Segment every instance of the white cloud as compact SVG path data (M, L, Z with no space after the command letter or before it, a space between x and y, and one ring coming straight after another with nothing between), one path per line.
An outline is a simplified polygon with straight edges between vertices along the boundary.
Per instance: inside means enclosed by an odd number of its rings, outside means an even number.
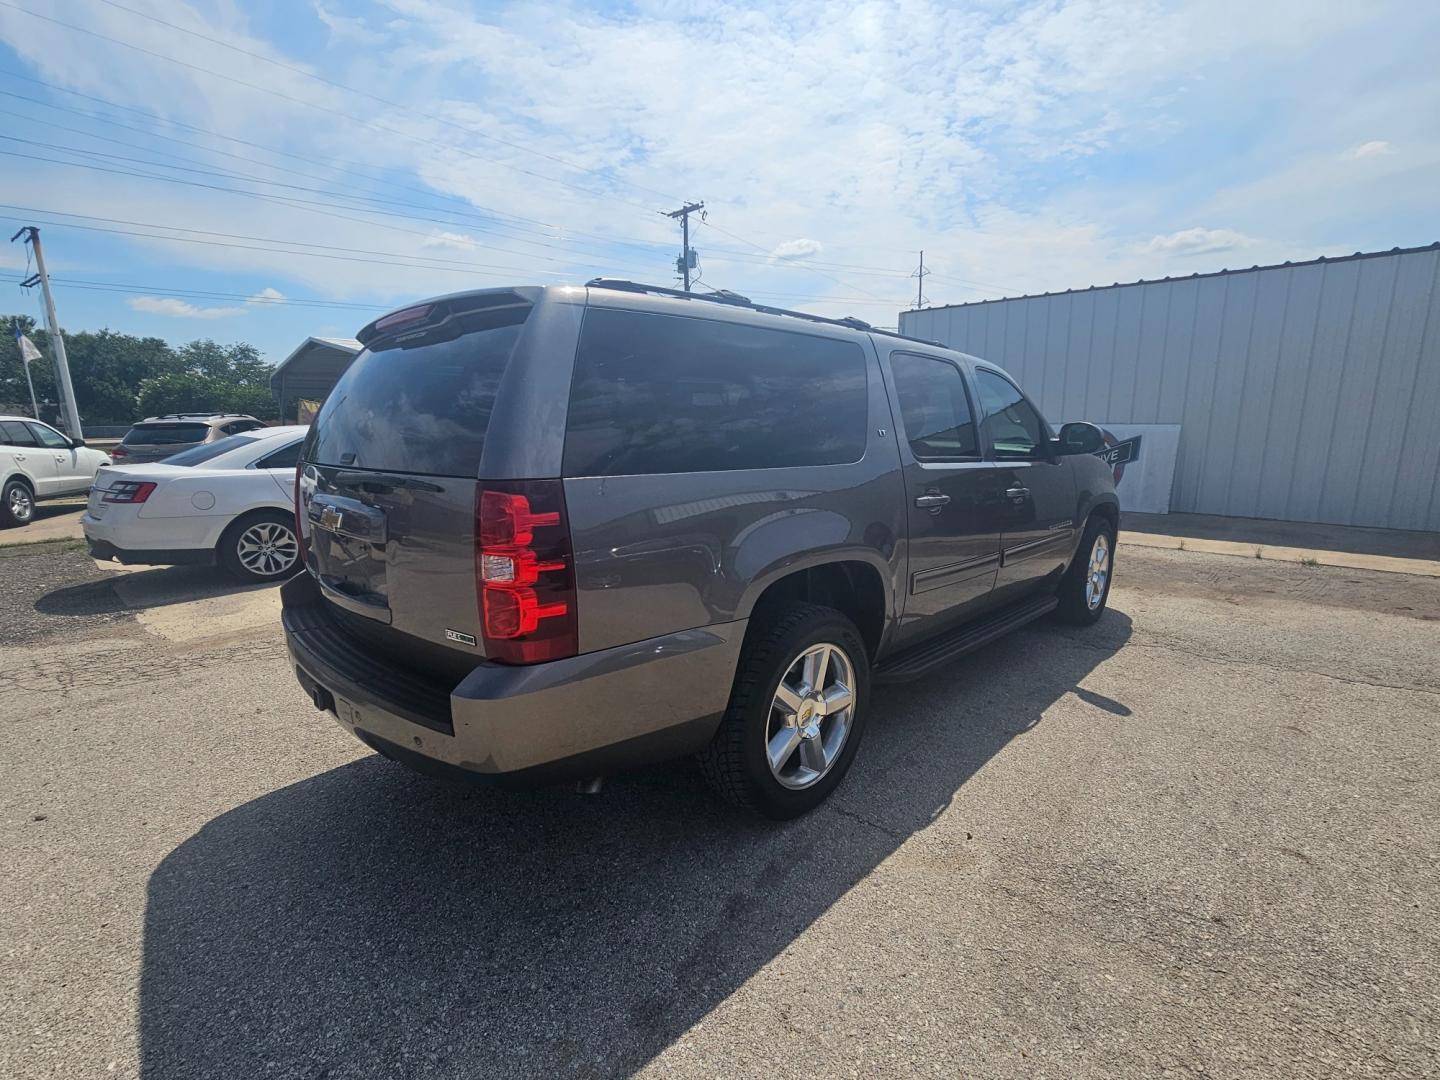
M1388 141L1380 140L1371 140L1353 147L1345 152L1344 156L1351 159L1360 159L1388 155L1394 153L1393 147Z
M210 319L222 318L244 314L246 309L239 307L198 307L180 299L172 297L139 296L128 299L127 304L134 310L150 314L179 318Z
M1253 245L1254 239L1232 229L1211 229L1196 227L1154 237L1140 249L1143 253L1165 256L1198 255L1232 250Z
M823 250L823 246L816 240L804 238L798 238L778 244L770 253L771 259L781 261L812 258L820 254Z
M247 303L256 304L263 304L268 302L281 301L286 299L285 294L272 287L266 287L259 292L251 296L247 299Z
M1439 84L1396 53L1424 36L1395 29L1383 54L1356 44L1354 27L1426 18L1421 5L1314 5L1303 0L1019 0L1015 4L799 0L785 8L735 2L696 9L667 0L637 0L620 13L583 5L548 5L542 21L517 2L463 5L447 0L382 0L364 22L336 0L313 0L329 30L264 41L231 0L175 0L154 9L168 20L408 106L393 109L87 0L48 0L46 13L199 66L194 72L0 8L0 37L38 77L189 124L304 155L302 163L227 143L245 162L171 144L154 149L197 156L194 163L314 188L307 207L32 162L14 177L47 209L264 237L247 248L126 237L150 267L254 274L286 291L388 304L474 285L583 280L600 273L669 282L680 230L656 212L704 198L716 229L691 222L709 285L829 313L854 313L888 324L913 298L916 251L926 249L927 293L935 303L1075 286L1211 267L1209 254L1242 246L1264 261L1432 238L1434 131ZM327 193L363 191L420 208L371 215ZM1234 118L1261 99L1278 103L1237 150ZM1375 222L1403 205L1424 235L1409 238ZM58 231L52 258L86 253L83 235ZM247 331L287 305L251 303ZM1364 168L1336 168L1337 147L1374 160ZM263 86L321 110L208 76L211 72ZM1365 152L1377 129L1405 153ZM724 86L724 92L675 95L674 86ZM298 255L276 239L331 247ZM366 261L426 260L425 268Z
M472 237L466 234L449 231L438 231L426 237L421 242L422 248L433 248L466 251L472 251L477 248L478 242Z
M316 16L326 27L332 39L351 46L380 44L386 40L386 35L371 29L364 18L342 15L332 11L317 0L313 1L312 6Z

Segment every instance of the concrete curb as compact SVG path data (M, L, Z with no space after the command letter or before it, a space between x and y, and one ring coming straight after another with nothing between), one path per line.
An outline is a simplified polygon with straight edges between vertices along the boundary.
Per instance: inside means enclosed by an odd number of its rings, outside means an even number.
M1118 539L1122 545L1188 551L1265 560L1289 562L1423 576L1440 577L1440 561L1384 556L1218 540L1140 533L1122 530Z

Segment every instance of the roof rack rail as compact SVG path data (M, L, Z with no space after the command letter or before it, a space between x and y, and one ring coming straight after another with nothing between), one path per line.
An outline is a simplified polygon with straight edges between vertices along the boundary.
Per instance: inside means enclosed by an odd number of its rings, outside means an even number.
M805 312L759 304L740 294L727 290L716 290L709 293L686 292L669 287L646 284L618 278L596 277L586 282L586 286L623 291L661 295L689 300L697 300L747 308L761 313L793 317L824 324L842 326L852 329L943 347L942 343L875 327L861 319L851 316L833 318Z
M156 415L153 419L159 419L214 418L244 415L213 411L199 411L195 412L180 412Z

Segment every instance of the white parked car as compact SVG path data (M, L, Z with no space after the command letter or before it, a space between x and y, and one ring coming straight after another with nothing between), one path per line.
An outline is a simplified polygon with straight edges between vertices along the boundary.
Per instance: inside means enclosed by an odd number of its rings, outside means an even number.
M33 519L36 501L84 493L90 489L99 467L111 465L111 457L68 437L47 424L21 416L0 415L0 526L24 526Z
M293 510L295 470L307 427L295 425L254 430L193 447L157 463L106 468L93 489L82 525L92 556L128 564L217 563L241 581L276 581L298 570L299 547L295 533Z

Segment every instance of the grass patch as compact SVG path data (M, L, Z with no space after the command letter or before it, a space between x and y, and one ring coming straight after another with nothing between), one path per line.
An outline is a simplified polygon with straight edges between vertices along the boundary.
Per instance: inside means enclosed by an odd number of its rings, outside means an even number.
M81 539L67 538L33 541L23 541L15 543L0 545L0 559L68 552L83 552L87 550L86 542Z
M1311 557L1303 557L1299 560L1301 566L1312 568L1317 568L1321 565L1317 558Z

